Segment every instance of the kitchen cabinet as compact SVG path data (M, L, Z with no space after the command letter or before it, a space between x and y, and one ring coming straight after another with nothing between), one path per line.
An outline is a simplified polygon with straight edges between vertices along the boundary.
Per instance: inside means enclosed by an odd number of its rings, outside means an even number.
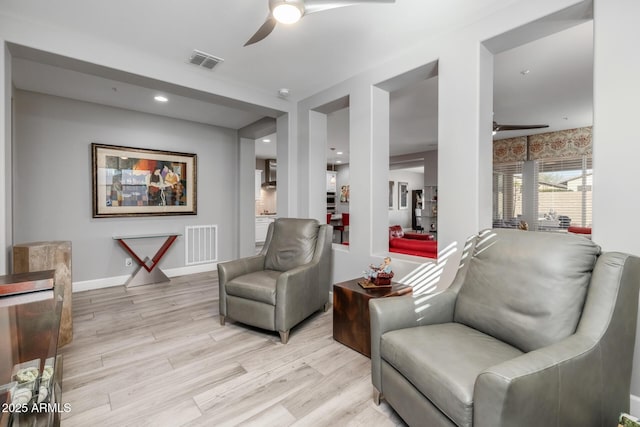
M268 228L271 223L275 221L275 216L269 216L266 215L262 216L257 216L255 224L255 233L256 237L255 239L256 243L264 243L266 239Z

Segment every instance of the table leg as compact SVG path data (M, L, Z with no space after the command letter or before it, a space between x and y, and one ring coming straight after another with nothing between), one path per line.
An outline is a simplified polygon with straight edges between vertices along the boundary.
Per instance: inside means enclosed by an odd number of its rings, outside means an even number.
M120 244L136 261L139 266L139 268L127 282L125 286L130 287L137 286L146 284L166 282L170 280L159 268L155 269L162 258L177 238L177 235L168 236L163 244L158 250L151 260L147 256L144 260L122 239L117 240Z

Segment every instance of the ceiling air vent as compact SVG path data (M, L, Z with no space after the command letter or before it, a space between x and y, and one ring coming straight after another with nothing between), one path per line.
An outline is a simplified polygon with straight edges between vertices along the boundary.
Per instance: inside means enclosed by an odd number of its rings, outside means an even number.
M217 64L224 61L224 59L214 56L198 50L194 50L192 55L189 60L190 63L199 66L206 68L210 70L214 68Z

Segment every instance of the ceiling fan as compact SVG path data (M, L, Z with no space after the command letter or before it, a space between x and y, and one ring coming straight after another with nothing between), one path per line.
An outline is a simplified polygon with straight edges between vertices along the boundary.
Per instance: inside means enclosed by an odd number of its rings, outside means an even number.
M546 128L550 125L535 124L537 125L515 125L499 124L495 121L493 121L493 134L494 134L500 131L519 130Z
M268 0L269 4L269 14L266 20L254 35L243 45L246 46L259 42L269 35L274 29L277 23L291 24L296 22L304 16L316 12L342 7L360 4L371 3L394 3L396 0L347 0L343 1L337 0Z

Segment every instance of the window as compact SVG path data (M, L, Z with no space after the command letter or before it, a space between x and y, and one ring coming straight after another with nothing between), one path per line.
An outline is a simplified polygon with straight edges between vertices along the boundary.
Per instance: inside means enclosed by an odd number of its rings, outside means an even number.
M542 230L565 229L570 225L585 227L591 227L592 219L592 157L585 155L571 159L562 159L556 160L552 159L538 160L537 189L538 229Z
M493 226L499 228L507 228L516 227L519 220L522 216L522 168L523 162L516 162L494 165L493 178Z
M494 141L493 152L493 227L510 227L526 226L530 230L565 231L570 226L592 227L592 127L584 127L521 137L510 138Z
M530 230L549 231L564 231L570 226L592 227L592 155L583 155L575 158L546 159L530 161L532 167L524 168L525 162L518 162L495 164L493 174L493 226L497 228L516 228L520 220L526 220ZM535 191L525 192L524 187L537 189ZM530 213L525 212L525 208L530 209Z

